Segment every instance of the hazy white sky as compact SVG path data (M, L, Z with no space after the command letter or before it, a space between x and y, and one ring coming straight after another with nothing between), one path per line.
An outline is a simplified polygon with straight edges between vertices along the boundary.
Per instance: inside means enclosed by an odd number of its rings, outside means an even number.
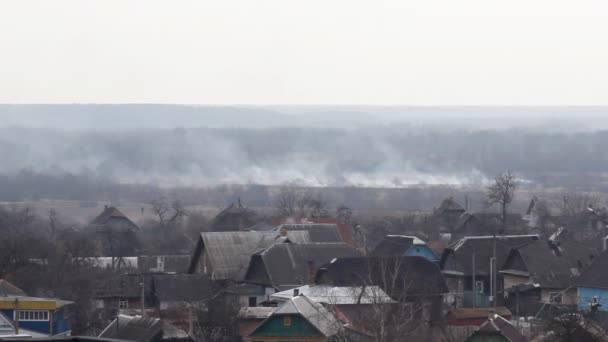
M97 0L48 1L0 0L0 103L114 103L135 102L225 104L496 104L529 105L608 104L608 0L458 0L375 1L339 0L269 0L159 1Z

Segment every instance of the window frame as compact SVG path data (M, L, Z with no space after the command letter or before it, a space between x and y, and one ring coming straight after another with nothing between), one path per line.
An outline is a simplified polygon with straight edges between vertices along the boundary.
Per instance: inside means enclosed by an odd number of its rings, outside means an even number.
M121 309L128 309L129 307L129 303L128 299L119 299L118 302L118 308Z
M50 312L47 310L18 310L17 313L19 322L20 321L32 321L45 322L50 320Z
M562 292L549 292L549 303L560 304L561 304L563 299Z

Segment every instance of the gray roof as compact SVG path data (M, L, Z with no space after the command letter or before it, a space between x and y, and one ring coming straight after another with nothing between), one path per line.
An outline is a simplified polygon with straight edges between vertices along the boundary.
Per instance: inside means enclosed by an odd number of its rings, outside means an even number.
M274 230L278 232L285 230L289 232L300 231L308 231L310 235L311 242L344 242L341 236L337 224L324 224L326 223L318 224L307 223L305 224L284 224L277 226Z
M269 231L274 229L276 227L266 222L259 222L251 226L246 228L245 230L248 231Z
M389 257L398 257L403 256L410 246L414 245L414 237L408 236L392 235L388 235L378 244L370 254L370 256Z
M596 250L574 241L569 240L557 241L553 242L548 240L538 240L512 250L503 268L506 270L513 269L517 269L516 264L518 257L524 264L525 271L529 272L533 282L545 288L564 288L572 285L581 270L588 266L597 254Z
M480 276L490 274L490 266L488 261L492 257L493 251L493 236L469 236L461 239L452 244L447 248L443 252L440 263L441 269L445 271L456 271L461 272L465 275L471 275L473 272L472 259L475 254L475 273ZM532 241L538 240L539 235L497 235L496 251L497 263L500 267L504 263L508 256L511 248L523 245Z
M488 320L479 327L466 341L481 341L485 340L490 341L497 341L499 340L492 337L501 336L510 342L528 342L529 340L514 326L509 321L498 315L494 314L493 316L488 318Z
M274 231L262 232L252 231L250 232L205 232L201 234L190 263L189 273L193 273L204 249L214 273L214 279L230 279L241 280L244 276L250 261L251 255L276 243L288 242L281 238L281 235ZM287 236L291 242L310 242L310 238L307 231L301 232L288 232Z
M304 285L296 289L292 289L272 294L270 298L282 301L291 299L300 295L305 296L312 301L318 303L322 303L334 305L355 304L366 304L389 303L396 302L378 286L353 286L341 287L326 285Z
M327 263L336 258L351 257L358 257L362 254L352 247L342 242L340 243L308 243L300 244L290 243L273 245L261 252L257 253L251 258L251 266L247 272L246 281L253 280L253 283L260 279L257 273L262 272L268 275L267 285L272 285L276 287L292 287L306 284L313 283L317 268Z
M0 296L6 296L10 295L17 296L26 296L26 293L21 289L9 282L4 279L0 279Z
M158 318L152 318L137 316L129 316L121 314L108 325L101 333L98 337L116 339L137 342L150 342L158 338L162 333L162 321Z
M139 229L125 214L115 207L111 206L105 206L104 210L91 222L91 226L102 227L115 230L124 230Z
M608 289L608 272L605 270L608 270L608 251L604 251L599 255L595 258L589 266L583 270L580 276L577 281L577 283L580 287L584 287L599 288Z
M275 307L242 307L239 311L238 318L243 319L265 319L269 317L276 309Z
M434 212L439 215L440 215L446 212L461 212L461 213L465 211L465 209L452 198L454 197L449 197L445 199L444 199L441 204L439 208Z
M379 286L395 300L407 300L412 296L421 296L434 295L449 292L438 266L434 263L425 258L417 256L407 256L398 258L376 257L352 257L338 258L321 267L318 271L316 277L316 284L324 284L334 286Z
M162 302L165 301L201 301L210 297L211 293L211 281L207 275L197 274L170 274L168 275L153 275L152 278L153 293L156 299Z
M272 315L300 315L310 323L325 336L328 337L335 335L341 331L342 326L336 317L332 314L321 304L313 302L304 296L298 296L283 303Z

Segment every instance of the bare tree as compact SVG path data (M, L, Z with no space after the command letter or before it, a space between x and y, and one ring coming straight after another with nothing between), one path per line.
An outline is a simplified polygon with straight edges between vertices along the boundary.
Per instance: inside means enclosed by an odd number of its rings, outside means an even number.
M276 215L280 217L294 217L296 214L296 204L298 200L298 196L293 188L282 187L275 199L275 205Z
M187 214L187 212L180 200L175 200L171 203L164 197L162 197L151 201L153 211L157 217L161 227L165 228L172 224L177 223L177 224L181 223L183 219Z
M514 192L517 186L517 180L514 174L510 171L506 171L496 176L494 183L488 187L488 205L499 205L501 209L501 218L503 227L506 226L507 207L512 201L514 196Z

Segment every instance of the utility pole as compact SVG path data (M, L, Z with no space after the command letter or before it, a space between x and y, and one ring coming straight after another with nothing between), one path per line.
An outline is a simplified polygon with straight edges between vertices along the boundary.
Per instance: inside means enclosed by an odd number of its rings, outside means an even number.
M15 335L19 335L19 298L15 298L15 302L14 319L14 323L15 321L14 327Z
M497 235L496 226L494 226L493 243L493 252L491 262L491 274L492 290L491 288L492 294L492 299L493 307L496 308L497 304L496 291L497 293L496 279L497 281L496 272L497 274L496 265L497 265L496 258L497 239Z
M140 282L141 288L141 316L145 318L145 279L143 274L141 274L141 284Z
M477 302L477 297L476 278L476 258L475 251L473 251L472 256L472 296L473 306L475 309Z

